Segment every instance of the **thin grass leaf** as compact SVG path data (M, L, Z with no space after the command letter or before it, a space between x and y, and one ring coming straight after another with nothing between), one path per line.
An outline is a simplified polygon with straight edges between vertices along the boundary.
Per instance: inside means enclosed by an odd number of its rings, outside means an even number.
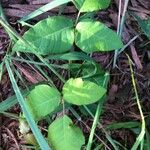
M139 127L140 123L138 122L123 122L119 123L114 123L107 126L106 128L110 130L121 129L123 128L126 129L136 128Z
M124 47L119 50L118 49L118 53L117 56L121 54L128 46L136 40L139 36L140 35L138 35L134 36L125 46L124 44Z
M53 1L47 4L36 10L28 15L24 17L20 20L18 21L23 24L23 22L24 22L31 19L44 13L47 11L48 11L61 5L67 3L71 1L72 0L53 0Z
M16 95L14 95L10 97L0 103L0 113L6 111L18 103ZM31 86L30 88L29 86L29 89L22 90L21 92L24 98L25 97L28 95L30 89L31 89L35 86Z
M12 118L16 120L20 119L19 118L19 116L17 114L13 113L6 112L2 112L3 115L11 118L12 120Z
M3 9L1 5L1 1L0 4L0 18L1 18L6 22L4 23L8 24L7 19L4 13ZM9 36L13 41L17 41L14 35L12 34L7 30L6 30Z
M3 73L3 69L4 63L3 61L0 65L0 81L1 83Z
M20 40L24 43L31 46L33 48L34 54L38 57L40 61L44 63L56 76L64 83L65 83L65 79L50 65L49 64L49 63L45 61L45 60L41 55L36 52L36 50L35 46L31 43L30 43L21 37L18 32L13 29L10 25L5 23L5 22L1 17L0 19L0 24L13 35L19 40Z
M114 139L114 143L116 143L119 147L120 145L120 149L123 150L129 150L127 148L122 145L122 144L115 140Z
M52 79L47 75L45 71L41 70L44 68L42 66L42 68L38 65L35 63L34 62L33 58L31 57L27 54L25 55L30 59L31 63L32 61L34 65L38 70L49 82L51 86L56 87L53 83ZM25 62L29 65L30 65L29 62ZM22 59L23 59L23 58L22 57ZM43 63L42 62L42 64L43 64Z
M125 21L126 17L126 12L128 7L129 1L130 0L125 0L124 5L122 17L120 23L118 21L118 27L117 32L120 37L121 37L124 26ZM118 54L119 49L116 49L115 51L113 63L113 68L117 67L116 66L116 65ZM121 2L123 1L120 1L120 8L121 6ZM120 12L119 11L119 16L120 16ZM120 21L120 17L119 17L118 18Z
M92 127L88 141L87 148L85 149L90 150L91 150L92 145L94 136L95 130L97 126L100 115L102 111L102 107L103 107L101 100L104 102L105 100L105 98L104 98L106 95L104 97L99 100L99 104L98 104L94 119L92 126ZM107 88L108 83L109 79L109 75L107 72L105 75L105 78L103 82L103 87L106 88Z
M21 81L23 86L26 88L28 88L23 77L20 73L14 66L15 65L12 65L12 69L16 75L16 78L17 76L19 80L20 78L20 82Z
M150 150L150 135L147 129L146 130L146 142L145 140L146 144L145 145L147 146L143 147L146 149L144 150Z
M0 3L0 17L4 19L6 22L6 16L5 16L1 5L1 1Z
M142 125L141 127L141 131L134 144L131 149L132 150L137 150L137 149L139 146L140 144L142 150L143 148L144 139L145 133L145 121L142 109L140 102L139 96L138 93L135 79L133 70L132 65L132 63L130 62L132 62L128 54L126 54L127 56L130 68L132 81L133 87L135 94L136 100L140 114L141 118Z
M106 138L110 143L113 147L114 149L115 150L119 150L115 142L114 143L114 139L111 138L111 137L107 132L102 126L100 122L98 120L98 125L102 127L101 130L102 128L102 130L105 134ZM90 109L86 106L83 107L86 109L86 110L90 115L94 120L94 116Z
M5 111L9 109L13 106L16 105L18 101L17 102L16 96L13 96L9 98L4 101L3 100L0 104L0 113Z
M37 126L34 120L33 119L33 118L29 112L30 112L26 104L23 96L17 84L12 71L9 64L8 60L5 60L6 67L10 78L11 82L17 98L20 105L24 114L29 125L36 139L39 144L41 149L44 150L51 150L51 149L42 135Z

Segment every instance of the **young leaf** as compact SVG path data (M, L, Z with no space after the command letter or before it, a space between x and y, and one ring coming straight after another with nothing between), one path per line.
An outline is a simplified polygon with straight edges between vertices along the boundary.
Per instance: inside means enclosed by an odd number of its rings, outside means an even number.
M89 12L96 11L102 9L104 9L108 7L110 3L110 0L75 0L73 1L75 5L77 8L78 10L79 8L80 12Z
M82 132L79 128L74 125L73 124L72 120L67 116L66 115L61 118L57 119L49 126L48 133L48 139L54 150L81 150L81 146L85 143L85 140Z
M80 78L77 78L75 79L72 78L68 80L63 87L63 96L64 100L68 102L69 103L71 103L77 105L85 105L93 103L97 101L101 98L102 98L105 93L106 93L106 89L102 88L104 87L99 86L96 84L92 82L88 81L84 81Z
M105 79L105 71L101 68L99 64L95 63L96 71L94 75L87 78L84 80L88 80L95 83L100 86L103 86L103 83ZM82 76L84 76L88 74L92 74L90 73L93 72L95 69L92 64L93 63L87 62L83 64L82 67L82 73L81 71Z
M58 90L47 85L46 85L42 84L44 85L39 85L34 88L36 89L33 89L27 97L27 103L32 114L35 120L39 120L41 119L55 110L59 105L61 99L61 95Z
M46 55L52 53L62 53L67 51L72 47L74 40L74 35L73 24L72 20L69 19L61 16L56 16L43 20L39 22L27 31L23 36L23 38L31 44L28 45L20 40L17 41L13 48L13 51L18 51L34 53L32 46L35 47L37 52L42 55Z
M77 46L82 50L87 53L89 53L97 51L110 51L112 50L121 48L123 45L122 41L121 40L117 34L112 30L110 29L102 23L97 21L94 21L90 19L86 19L78 23L76 27L76 34L75 41Z

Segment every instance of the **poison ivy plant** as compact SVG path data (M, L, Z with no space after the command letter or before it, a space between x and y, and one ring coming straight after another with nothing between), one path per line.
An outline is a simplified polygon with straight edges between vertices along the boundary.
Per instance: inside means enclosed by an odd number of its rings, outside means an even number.
M123 45L118 35L117 34L102 23L97 21L94 21L90 19L85 19L78 23L76 27L76 32L75 41L77 46L82 50L87 53L89 53L97 51L110 51L116 49L121 48Z
M34 88L27 97L27 103L30 110L35 120L39 120L41 119L52 112L59 106L61 99L61 95L58 90L47 85L41 84L43 85L39 85Z
M95 63L95 68L92 63L88 62L87 62L83 64L81 70L82 68L81 74L84 78L85 75L87 78L84 79L87 80L88 80L95 83L100 86L103 86L103 84L105 77L105 72L101 67L99 64ZM91 74L91 72L95 72L94 73L93 75L88 77L88 76L86 75Z
M28 30L23 36L24 41L21 39L17 41L13 48L13 51L17 51L33 53L38 53L42 55L54 54L63 53L68 51L72 48L74 41L77 46L83 51L87 53L89 53L97 51L109 51L120 48L124 45L123 44L121 40L117 34L102 23L98 21L95 21L91 19L84 19L79 22L78 23L74 29L74 25L72 20L65 17L59 16L53 16L55 17L50 17L47 19L41 21ZM91 4L92 4L97 7L97 3L98 3L102 5L109 2L103 1L97 1L99 0L89 1L85 0L83 6L85 5L91 6L87 8L92 8Z
M121 40L115 32L102 23L88 18L92 18L93 14L95 14L98 10L107 8L110 4L110 0L72 0L75 5L79 11L77 18L74 22L70 19L62 16L56 16L50 17L39 22L30 28L23 36L24 37L19 39L11 50L19 52L32 53L36 55L42 62L45 65L63 81L64 83L61 93L55 88L45 84L38 85L33 89L29 93L26 98L26 103L33 117L37 121L43 119L46 115L57 112L62 110L62 104L66 106L67 103L70 106L74 104L79 106L92 104L98 101L102 102L102 97L104 100L104 95L106 95L106 90L103 85L105 79L104 75L105 73L93 59L86 54L98 51L98 52L109 51L120 48L124 45ZM61 118L56 119L55 121L50 124L48 131L48 140L53 149L54 150L80 150L82 146L85 142L84 136L80 128L75 126L70 118L64 114ZM65 83L65 79L55 70L55 68L68 69L69 78ZM55 8L59 4L66 3L70 0L66 0L62 2L55 0L50 7L50 4L42 7L42 9ZM37 14L42 14L37 9L36 13L31 14L24 18L25 21L27 18L31 18ZM51 60L55 60L60 61L62 65L49 64ZM40 68L42 75L44 71ZM73 78L71 77L73 71L74 73ZM41 56L39 55L48 55L45 57ZM25 60L25 62L29 62L29 60ZM30 134L29 137L34 138ZM49 78L47 74L45 76ZM88 12L88 14L83 12ZM38 62L36 65L40 64Z
M89 12L96 11L102 9L104 9L108 7L110 3L110 0L75 0L73 1L75 5L80 12Z
M48 132L48 139L54 150L81 150L81 146L86 143L85 142L84 136L80 128L76 127L73 123L72 120L67 116L65 115L61 118L59 118L54 121L49 127Z
M46 55L56 53L62 53L68 51L72 47L74 40L74 35L73 24L72 20L65 17L59 16L53 16L55 17L50 17L47 19L43 20L39 22L27 31L23 36L23 38L30 44L28 45L20 40L14 45L13 50L14 51L19 51L24 52L35 53L34 48L39 54L44 55Z
M96 84L92 82L88 81L83 81L82 78L78 78L74 79L72 78L70 79L64 84L63 89L63 96L64 100L68 102L69 103L77 105L85 105L93 103L97 101L101 98L102 98L105 93L106 93L106 89L102 88L104 87L99 86Z

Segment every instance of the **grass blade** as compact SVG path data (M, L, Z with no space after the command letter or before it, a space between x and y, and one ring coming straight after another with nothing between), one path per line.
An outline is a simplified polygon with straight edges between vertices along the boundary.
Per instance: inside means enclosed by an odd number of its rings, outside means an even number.
M49 63L45 61L45 60L41 55L36 52L36 50L35 46L31 43L30 43L22 38L19 34L20 33L16 33L18 32L14 30L10 25L5 23L5 22L1 17L0 19L0 23L6 30L7 31L8 29L8 33L9 32L13 35L18 39L22 41L24 43L31 46L33 48L34 54L38 57L40 61L44 63L56 76L64 83L65 83L65 79L50 65L49 64Z
M141 131L139 135L136 140L136 141L132 147L131 150L137 150L137 149L140 144L142 150L143 148L144 139L145 133L145 121L141 106L140 101L138 94L138 93L135 80L134 74L131 62L131 60L128 54L125 55L127 55L130 68L132 81L133 87L135 94L136 99L138 107L141 117L142 126L141 127Z
M10 108L16 104L17 104L18 100L17 102L16 96L13 96L0 103L0 113L5 111Z
M63 4L70 2L72 0L53 0L53 1L47 4L36 10L28 15L24 17L20 20L18 21L23 24L24 22L33 18L39 15L44 13L45 12L57 7Z
M9 109L18 103L16 95L14 95L10 97L0 103L0 113L5 111ZM28 95L29 91L30 90L34 88L34 86L29 86L31 87L27 87L29 88L21 91L21 92L24 98L25 97Z
M102 126L102 125L98 120L98 124L101 128L103 132L104 132L107 139L113 147L114 149L115 150L119 150L117 147L117 146L114 141L115 140L111 138L111 137L107 132ZM84 106L84 107L88 113L89 113L92 118L94 118L95 117L88 107L86 106Z
M0 17L4 20L7 25L8 23L8 22L3 10L2 6L1 5L1 0L0 2ZM8 33L10 38L15 42L16 40L15 36L10 33L10 32L6 30Z
M6 16L5 16L1 5L1 1L0 3L0 17L4 19L6 22Z
M94 119L92 126L92 127L88 141L87 148L85 149L90 150L91 150L93 138L94 136L95 130L97 126L100 114L101 114L103 105L102 104L105 100L104 96L103 99L104 100L99 100L99 104L98 104ZM109 79L109 75L107 72L105 75L105 79L103 83L103 87L107 88L107 86Z
M117 32L120 37L121 37L123 30L125 20L126 16L126 13L129 2L129 0L125 0L124 3L124 5L122 17L120 23L118 21L118 27ZM117 59L119 50L115 50L114 59L113 64L113 68L117 67L116 66ZM118 20L120 20L120 10L119 11L119 15ZM119 8L120 6L119 10L120 8L121 10L121 2L122 2L121 0L119 6L120 4Z
M121 129L124 128L122 129L127 129L136 128L140 126L140 123L138 122L133 121L135 122L130 121L132 122L126 122L114 123L107 126L107 129L112 130Z
M3 73L3 69L4 63L3 61L1 64L0 62L0 81L1 83Z
M6 66L11 82L16 95L18 101L21 107L23 112L30 127L34 135L42 150L51 150L48 144L42 135L37 126L34 120L33 119L33 118L29 112L29 110L26 104L23 96L20 91L20 90L16 82L12 71L9 64L8 60L6 58L5 62Z

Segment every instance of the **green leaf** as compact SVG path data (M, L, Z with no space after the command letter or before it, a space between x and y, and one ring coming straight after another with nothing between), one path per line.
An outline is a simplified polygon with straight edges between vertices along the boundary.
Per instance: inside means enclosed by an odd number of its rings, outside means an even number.
M96 84L92 82L88 81L83 81L82 78L78 78L74 79L72 78L70 79L64 84L63 89L63 96L64 100L65 100L69 103L71 103L77 105L85 105L93 103L97 101L101 98L102 98L105 93L106 93L106 89L102 88L104 87L99 86Z
M96 63L92 64L91 62L87 62L83 64L81 70L82 68L82 72L81 73L84 78L84 76L88 77L84 79L86 79L97 84L101 86L103 86L103 82L105 77L104 75L105 75L104 69L103 71L100 65ZM93 75L89 76L86 75L91 75L89 74L93 73ZM97 78L98 77L100 78Z
M78 10L79 8L80 12L90 12L99 10L104 9L105 9L109 6L110 2L110 0L75 0L73 1L75 5L77 8Z
M142 20L140 17L133 14L132 14L137 21L142 30L147 37L150 38L150 18L145 20Z
M59 106L61 99L61 95L58 90L47 85L46 85L42 84L44 85L39 85L34 88L36 89L33 89L27 97L27 103L32 114L35 120L39 120L41 119L52 112Z
M94 75L84 79L87 80L88 80L95 83L100 86L105 87L103 88L107 88L109 80L109 73L107 73L103 70L99 64L95 63L95 67L97 68L95 73ZM83 69L81 73L84 77L86 74L91 74L89 73L93 72L94 68L92 64L88 62L86 63L82 66L83 68L81 69Z
M39 22L27 31L23 36L23 37L29 44L24 43L20 40L17 41L13 48L13 51L19 51L24 52L35 53L33 49L34 47L38 53L42 55L45 55L53 53L62 53L68 51L72 47L74 40L74 35L73 24L72 20L69 19L61 16L55 16L47 19L45 19Z
M54 0L52 1L51 1L47 4L34 11L21 19L21 20L18 21L21 23L25 23L23 22L31 19L44 13L47 11L48 11L57 7L63 4L70 2L72 0Z
M80 10L85 0L73 0L73 2L77 9Z
M57 119L49 126L48 133L48 139L54 150L81 150L81 146L85 143L85 140L82 132L79 128L74 125L72 121L69 117L65 115L61 118Z
M91 57L86 54L82 52L71 52L67 53L54 55L51 55L47 57L48 59L55 60L64 60L73 61L78 60L91 61L92 63L93 59Z
M123 44L121 40L117 34L112 30L110 29L102 23L100 22L89 19L87 19L78 23L76 27L76 34L75 41L77 46L82 50L87 53L89 53L97 51L109 51L123 47Z

